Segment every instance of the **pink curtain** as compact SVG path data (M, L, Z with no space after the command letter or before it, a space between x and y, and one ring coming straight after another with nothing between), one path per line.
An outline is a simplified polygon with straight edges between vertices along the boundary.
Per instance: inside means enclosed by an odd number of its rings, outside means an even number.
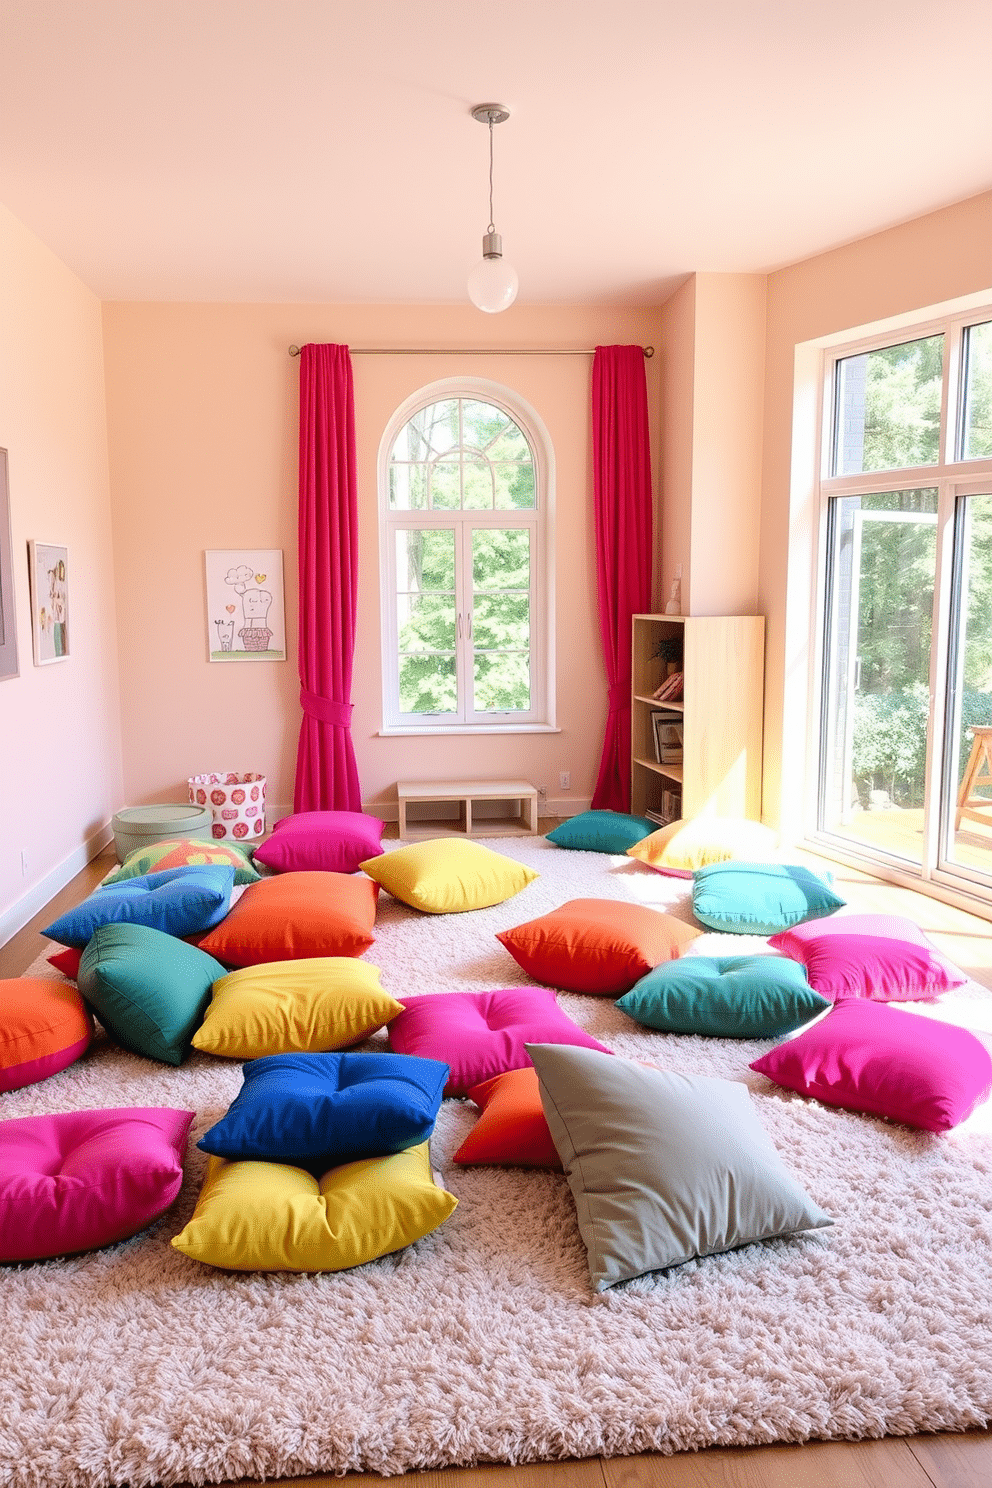
M630 811L630 759L631 615L650 611L652 562L652 502L647 397L643 350L640 346L597 346L593 363L592 394L595 517L599 619L608 685L608 715L600 769L592 801L592 808Z
M293 810L361 810L361 794L350 729L352 709L351 692L358 582L358 523L352 363L347 345L304 344L300 356L299 520L299 668L303 714L298 746Z

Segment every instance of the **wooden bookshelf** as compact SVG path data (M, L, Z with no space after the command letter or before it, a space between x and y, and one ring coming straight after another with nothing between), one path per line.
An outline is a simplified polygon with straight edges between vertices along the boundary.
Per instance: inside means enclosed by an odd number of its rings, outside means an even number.
M761 616L693 617L640 613L632 617L631 812L644 816L649 810L663 815L663 800L681 791L681 808L674 814L689 818L704 814L760 819L763 721L764 620ZM683 723L683 757L681 763L659 763L655 755L652 713L658 710L680 715ZM679 668L683 673L683 695L678 701L656 701L652 695L667 675L668 664L659 649L666 640L679 650Z

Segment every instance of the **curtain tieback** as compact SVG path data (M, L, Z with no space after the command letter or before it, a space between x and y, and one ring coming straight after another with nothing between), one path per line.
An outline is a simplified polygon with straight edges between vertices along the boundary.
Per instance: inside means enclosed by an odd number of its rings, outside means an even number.
M340 727L350 727L353 704L337 702L301 687L300 702L305 715L318 721Z
M608 691L608 707L611 712L630 707L630 686L629 682L610 684Z

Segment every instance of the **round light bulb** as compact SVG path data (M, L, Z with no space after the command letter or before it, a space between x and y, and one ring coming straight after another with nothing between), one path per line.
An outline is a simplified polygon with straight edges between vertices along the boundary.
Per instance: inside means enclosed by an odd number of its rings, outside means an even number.
M467 284L469 297L476 307L487 313L496 313L507 309L515 300L519 284L517 272L500 254L490 254L483 257L469 273Z

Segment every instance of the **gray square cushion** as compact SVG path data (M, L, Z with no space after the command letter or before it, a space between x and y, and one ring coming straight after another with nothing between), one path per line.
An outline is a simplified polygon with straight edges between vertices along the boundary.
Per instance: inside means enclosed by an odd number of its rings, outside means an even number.
M593 1284L597 1292L645 1273L758 1241L834 1223L790 1174L755 1113L749 1091L743 1083L655 1069L621 1057L578 1047L527 1045L538 1074L543 1109L572 1190Z

